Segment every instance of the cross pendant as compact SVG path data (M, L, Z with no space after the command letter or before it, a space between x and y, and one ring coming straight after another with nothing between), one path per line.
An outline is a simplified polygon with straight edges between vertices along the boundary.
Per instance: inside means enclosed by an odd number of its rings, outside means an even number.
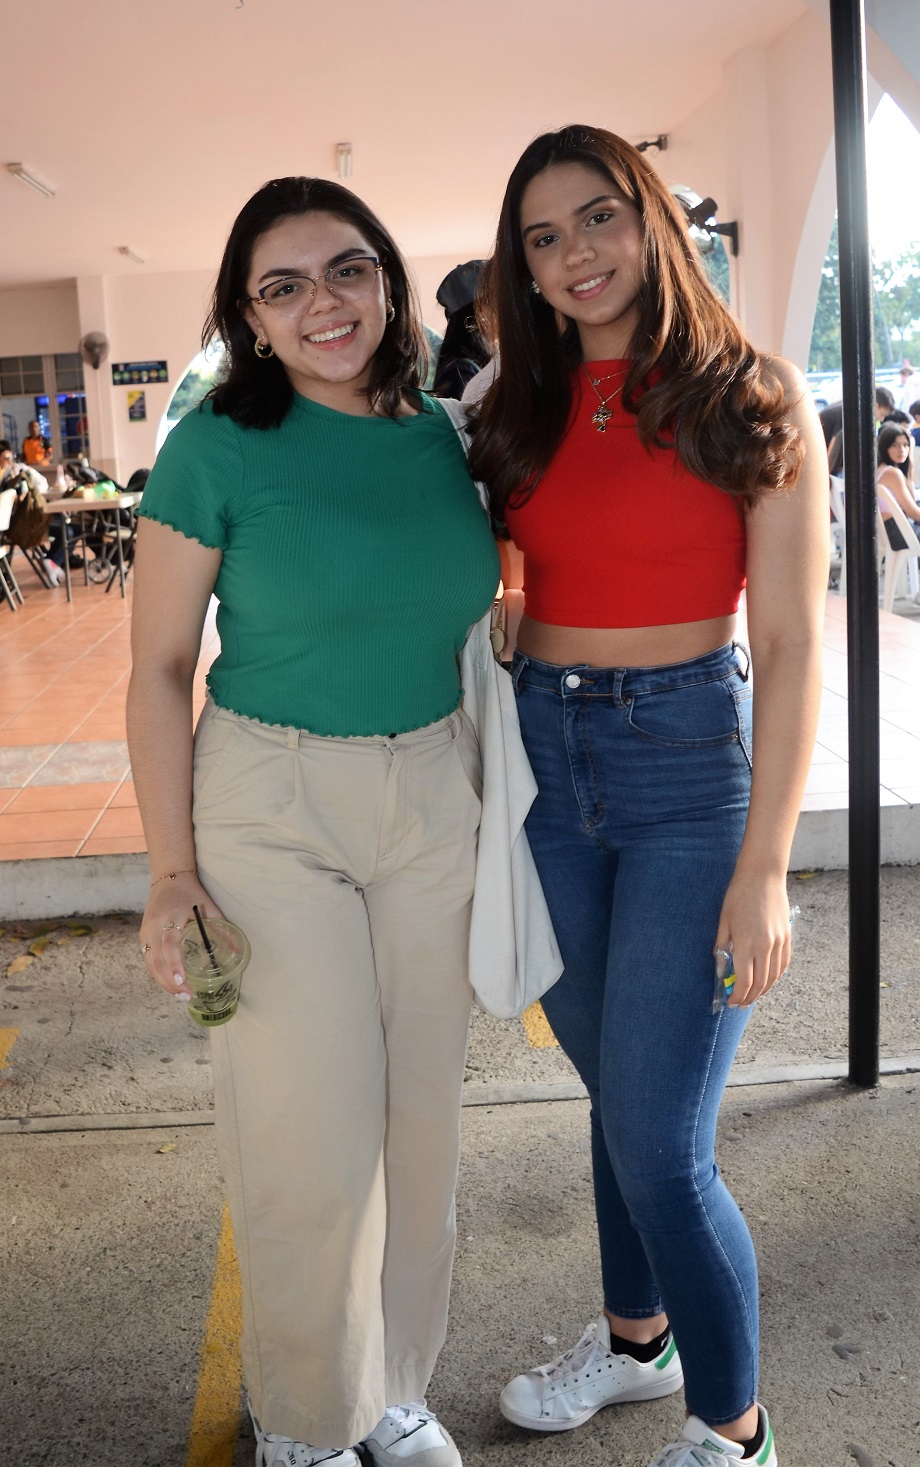
M608 407L602 402L592 416L591 421L595 424L597 431L601 433L605 432L607 422L614 416Z

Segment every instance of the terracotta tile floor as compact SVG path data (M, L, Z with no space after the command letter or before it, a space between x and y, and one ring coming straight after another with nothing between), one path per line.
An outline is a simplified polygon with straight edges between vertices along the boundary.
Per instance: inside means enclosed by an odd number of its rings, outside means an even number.
M73 603L67 604L63 589L44 591L17 556L16 567L26 600L15 615L0 601L0 860L144 851L144 842L125 743L124 704L130 666L129 633L131 582L127 599L74 579ZM881 686L881 804L920 805L920 620L913 605L904 605L915 616L880 614ZM818 739L802 805L803 811L843 808L848 802L847 739L846 601L832 594L828 598L824 640L824 688ZM204 674L218 649L212 602L195 682L195 714L205 698Z
M0 860L144 851L145 844L130 771L125 729L125 698L130 670L130 579L127 600L99 585L84 586L75 577L72 603L67 603L63 588L50 591L41 587L20 556L13 562L26 602L15 615L0 602ZM207 621L195 687L196 715L205 698L204 673L218 650L213 605Z

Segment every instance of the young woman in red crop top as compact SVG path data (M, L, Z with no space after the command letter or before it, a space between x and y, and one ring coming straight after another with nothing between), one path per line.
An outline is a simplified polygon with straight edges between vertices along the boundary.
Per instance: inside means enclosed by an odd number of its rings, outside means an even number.
M819 709L822 614L827 573L826 461L820 428L797 369L754 351L705 279L679 204L635 148L602 130L572 126L531 143L509 180L490 269L490 303L498 328L501 372L478 411L471 465L490 486L495 514L524 553L525 608L513 671L523 734L540 790L527 827L567 967L543 1002L553 1029L588 1087L604 1307L571 1352L513 1379L501 1395L504 1416L536 1431L570 1430L610 1403L656 1398L685 1386L688 1420L650 1467L777 1467L769 1421L757 1399L758 1301L756 1262L748 1229L714 1162L715 1125L723 1088L752 1005L783 975L791 956L786 870ZM714 949L734 955L734 990L715 984ZM735 640L735 615L745 582L751 657Z

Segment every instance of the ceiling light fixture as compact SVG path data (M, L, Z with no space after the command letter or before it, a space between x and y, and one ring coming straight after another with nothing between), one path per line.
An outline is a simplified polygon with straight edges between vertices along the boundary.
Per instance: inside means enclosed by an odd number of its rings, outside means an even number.
M146 263L146 259L140 254L127 244L117 247L119 253L123 255L138 264L142 264Z
M46 183L35 174L24 164L20 162L6 164L8 172L47 198L54 198L56 193L55 188Z
M352 174L353 155L351 142L336 143L337 170L340 179L344 180L350 178Z

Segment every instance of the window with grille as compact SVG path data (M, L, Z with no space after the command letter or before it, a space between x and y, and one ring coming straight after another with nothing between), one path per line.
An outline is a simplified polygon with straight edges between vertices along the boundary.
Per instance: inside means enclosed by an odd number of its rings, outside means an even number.
M44 392L45 387L42 357L35 356L0 357L0 396L12 397Z

